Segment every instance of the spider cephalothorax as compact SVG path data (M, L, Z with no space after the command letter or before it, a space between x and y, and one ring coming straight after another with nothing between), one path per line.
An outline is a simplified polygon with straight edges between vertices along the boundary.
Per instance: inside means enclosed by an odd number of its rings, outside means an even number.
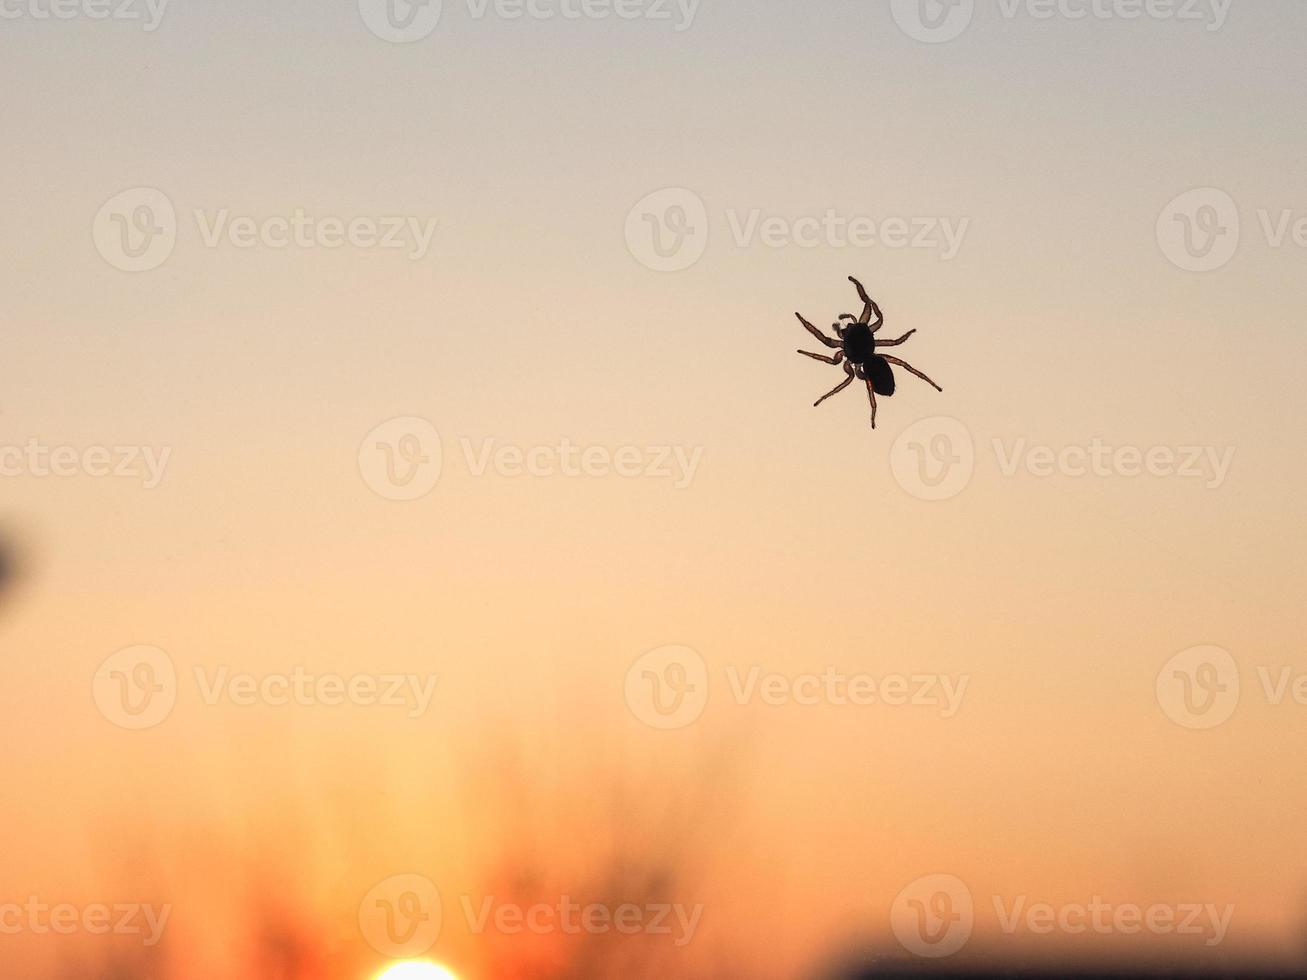
M831 325L837 337L829 337L800 315L796 315L805 328L827 347L839 349L832 357L800 350L798 353L829 364L843 364L847 377L843 382L816 402L814 407L850 385L856 379L865 382L871 406L871 425L876 427L877 393L888 398L896 391L896 380L890 364L897 365L942 391L934 381L907 363L895 357L877 353L877 349L901 345L914 333L915 329L894 340L880 340L874 336L884 322L884 315L858 280L850 277L864 303L863 315L857 319L851 314L842 314L838 322Z

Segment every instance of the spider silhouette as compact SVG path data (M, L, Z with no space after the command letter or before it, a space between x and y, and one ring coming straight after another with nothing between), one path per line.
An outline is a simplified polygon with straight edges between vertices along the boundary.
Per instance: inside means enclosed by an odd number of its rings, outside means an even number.
M874 335L884 323L884 314L855 277L849 277L865 305L861 318L856 318L851 314L841 314L839 319L850 323L837 322L832 325L836 338L826 336L800 314L795 314L805 328L828 348L839 348L832 357L800 350L796 352L813 359L837 365L842 363L847 376L843 382L814 403L815 407L846 388L856 379L865 382L871 406L871 425L876 428L877 394L889 397L896 392L896 380L891 365L897 365L928 383L942 393L942 388L927 376L904 361L892 356L875 353L877 349L901 345L915 333L915 329L894 340L876 339Z

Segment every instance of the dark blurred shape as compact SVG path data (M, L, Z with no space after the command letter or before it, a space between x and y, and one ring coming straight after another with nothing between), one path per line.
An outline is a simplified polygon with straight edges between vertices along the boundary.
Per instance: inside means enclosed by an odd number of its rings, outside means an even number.
M0 523L0 625L6 624L8 615L14 612L20 593L26 588L32 569L30 558L32 552L28 535L10 523ZM4 978L4 971L0 968L0 978Z
M0 531L0 604L4 601L18 577L18 553L16 544L8 533Z
M977 980L1047 980L1066 978L1117 980L1162 980L1225 980L1230 977L1245 980L1284 980L1307 977L1307 970L1269 969L1253 964L1224 964L1207 969L1190 965L1155 964L1133 968L1129 965L1114 964L1097 966L1067 962L1055 966L1006 968L1001 964L992 964L983 968L907 962L896 959L879 965L874 961L825 974L820 980L924 980L928 978L973 978Z

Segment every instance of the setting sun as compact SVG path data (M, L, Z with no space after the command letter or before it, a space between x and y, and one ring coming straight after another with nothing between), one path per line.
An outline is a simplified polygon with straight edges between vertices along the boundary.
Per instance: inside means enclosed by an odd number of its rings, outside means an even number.
M388 968L378 975L376 980L460 980L453 972L439 965L425 961L409 961L396 964Z

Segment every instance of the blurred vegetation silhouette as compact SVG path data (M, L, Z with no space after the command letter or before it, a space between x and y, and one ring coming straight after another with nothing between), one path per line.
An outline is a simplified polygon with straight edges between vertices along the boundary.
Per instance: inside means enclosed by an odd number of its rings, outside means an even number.
M234 980L369 980L385 963L357 931L359 884L377 874L370 869L342 891L314 889L316 871L334 861L369 869L377 854L364 841L385 826L419 871L440 866L428 827L405 824L391 802L395 774L379 770L367 778L343 765L340 779L367 781L372 809L361 824L349 808L318 810L312 800L331 799L332 783L323 797L276 799L277 833L265 838L256 830L232 834L198 816L186 824L113 823L103 843L105 887L177 904L177 911L160 945L149 950L80 950L68 959L56 980L196 980L195 956L207 959L202 976ZM457 753L466 769L453 782L466 796L437 794L432 806L449 809L455 823L485 828L484 858L475 860L474 896L526 908L567 896L613 908L699 902L712 876L714 852L731 836L738 787L733 747L701 750L653 772L637 766L638 778L622 763L622 754L579 735L567 748L586 755L586 763L569 775L541 772L524 749L536 737L528 730L514 735L501 733L476 749L465 747ZM488 929L474 938L475 961L460 965L459 975L478 980L706 980L750 976L740 956L699 939L692 950L677 947L669 937L586 932L517 935ZM271 802L252 784L240 809L253 815ZM450 909L460 907L453 891L446 898ZM442 960L439 946L426 956Z

